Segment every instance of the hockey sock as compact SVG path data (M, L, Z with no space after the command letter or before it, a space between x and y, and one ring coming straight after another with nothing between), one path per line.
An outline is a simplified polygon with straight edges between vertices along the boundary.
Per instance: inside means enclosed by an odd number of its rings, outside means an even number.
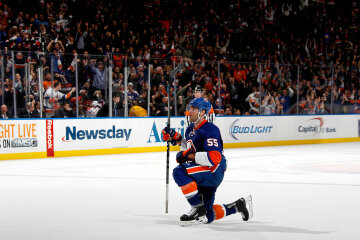
M226 209L225 209L224 205L220 205L216 204L217 205L213 205L214 219L214 220L218 220L224 217L226 213Z
M226 210L226 216L231 215L237 213L237 211L235 207L236 206L234 206L230 208L225 205L223 205Z
M198 191L197 185L195 181L193 181L185 185L180 187L184 195L187 199L190 205L195 206L199 205L201 203Z
M236 207L229 208L225 205L221 205L218 204L214 205L213 204L214 220L218 220L224 217L229 215L234 214L237 212L235 208Z

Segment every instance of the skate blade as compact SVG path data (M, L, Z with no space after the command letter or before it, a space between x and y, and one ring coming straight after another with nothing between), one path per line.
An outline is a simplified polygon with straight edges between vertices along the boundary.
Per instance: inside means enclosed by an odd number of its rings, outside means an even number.
M252 196L250 195L245 198L246 206L248 210L249 214L249 219L252 219L253 217L253 207Z
M207 223L208 221L206 216L201 216L203 217L200 217L194 220L190 221L180 221L181 226L183 226L183 227L196 225L203 224Z

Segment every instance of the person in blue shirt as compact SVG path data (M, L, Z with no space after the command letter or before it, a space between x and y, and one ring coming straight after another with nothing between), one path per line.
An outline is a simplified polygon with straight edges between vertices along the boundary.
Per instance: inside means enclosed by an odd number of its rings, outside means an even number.
M288 87L282 91L283 93L279 100L283 106L283 109L284 113L289 111L291 107L291 98L293 97L294 93L294 92L291 87L287 85Z
M192 207L190 211L179 218L182 225L198 223L209 223L235 213L241 213L244 221L252 217L252 201L250 195L247 199L241 198L234 202L229 204L214 204L216 190L222 182L227 166L227 161L223 153L223 143L219 128L212 123L206 120L206 116L211 109L211 105L206 98L195 98L190 103L189 116L191 123L186 130L184 137L173 129L167 127L162 130L164 141L170 140L174 144L179 144L181 151L177 153L176 160L179 164L173 171L173 178L182 191L187 200Z

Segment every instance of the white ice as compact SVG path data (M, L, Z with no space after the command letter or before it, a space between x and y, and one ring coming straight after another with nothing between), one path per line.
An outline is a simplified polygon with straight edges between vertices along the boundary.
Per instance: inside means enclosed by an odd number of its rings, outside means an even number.
M166 153L151 153L43 159L0 161L0 240L93 240L148 239L165 240L205 239L209 240L232 239L287 239L360 239L359 211L360 197L360 142L349 143L232 149L225 149L225 154L228 160L228 169L223 182L217 192L216 203L228 203L251 194L254 202L254 218L248 222L244 222L239 214L232 215L214 223L181 228L178 220L180 215L188 211L189 207L181 192L172 179L172 169L176 164L174 158L176 153L171 151L170 166L170 178L169 213L165 214L165 199Z

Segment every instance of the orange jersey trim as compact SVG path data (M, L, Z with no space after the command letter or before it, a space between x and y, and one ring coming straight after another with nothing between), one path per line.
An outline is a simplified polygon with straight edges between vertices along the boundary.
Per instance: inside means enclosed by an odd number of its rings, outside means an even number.
M207 120L203 120L203 122L201 122L199 126L196 128L193 129L196 130L198 129L207 122Z
M189 175L198 173L210 171L210 168L206 166L197 166L189 168L186 169Z
M189 194L197 191L197 185L195 181L193 181L183 186L181 186L181 189L184 195L188 195Z
M221 154L217 151L209 151L208 153L210 160L215 164L213 165L218 165L221 161Z

